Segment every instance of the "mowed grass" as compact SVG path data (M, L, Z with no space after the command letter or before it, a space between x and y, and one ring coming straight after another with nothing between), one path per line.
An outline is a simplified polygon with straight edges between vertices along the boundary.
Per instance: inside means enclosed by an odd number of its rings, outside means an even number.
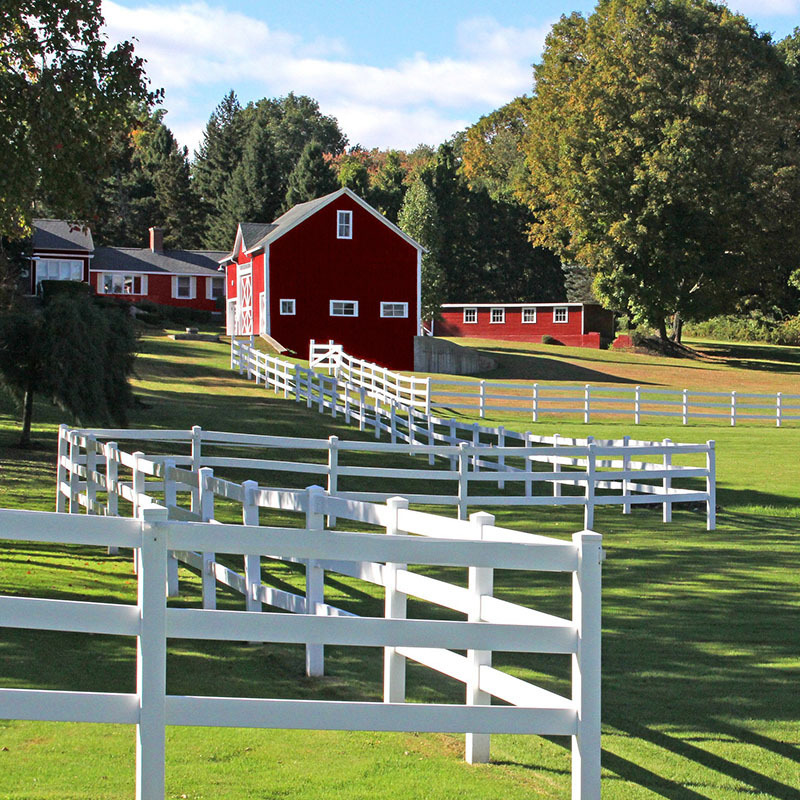
M706 532L702 513L676 508L672 525L662 525L658 508L642 508L625 517L615 508L600 508L595 528L604 534L603 751L603 798L800 798L800 633L797 589L800 426L777 430L766 425L634 426L620 421L588 426L558 419L517 428L571 435L669 437L679 441L717 440L720 489L718 530ZM463 763L463 736L170 728L167 747L167 796L198 798L568 798L570 760L567 740L517 736L494 736L492 764L471 767ZM148 338L138 365L137 394L146 406L136 410L130 423L137 427L190 427L303 436L357 438L358 432L243 380L228 369L228 350L222 345ZM374 648L327 648L325 679L305 679L302 647L171 641L167 689L175 693L379 700L381 690L381 654ZM0 798L123 798L133 796L134 731L130 726L0 722ZM125 691L134 689L135 642L122 638L5 630L0 633L0 686ZM135 603L136 585L128 556L110 557L98 549L11 544L0 555L0 592L11 594ZM0 421L0 506L53 509L56 409L38 406L35 450L14 449L15 423L7 412ZM570 587L561 577L502 572L496 576L499 596L553 613L567 613ZM493 509L502 525L563 537L582 527L580 509ZM500 653L494 663L554 690L568 691L569 666L567 658ZM381 595L365 584L332 575L326 599L360 614L381 614ZM462 685L412 665L409 671L409 699L456 701L464 695ZM643 358L633 381L658 383L674 367L679 388L683 362ZM755 371L720 361L709 380L720 389L741 388ZM300 585L301 573L287 565L265 572L264 580L282 589ZM182 569L182 605L199 604L199 579ZM779 390L790 393L800 377L794 369L781 372ZM220 590L220 608L241 608L241 599ZM577 358L563 348L546 348L547 358ZM783 348L775 362L786 365L797 352ZM636 371L636 356L625 356L623 369ZM607 374L621 368L612 360L597 368Z

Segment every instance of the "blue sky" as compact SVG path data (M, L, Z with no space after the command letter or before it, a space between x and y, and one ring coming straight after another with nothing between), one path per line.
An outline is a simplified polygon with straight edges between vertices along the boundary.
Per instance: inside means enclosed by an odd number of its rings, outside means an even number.
M531 65L539 59L547 31L560 15L574 11L590 14L595 3L582 0L482 0L407 0L399 2L384 0L281 0L191 0L184 2L148 0L103 0L107 36L112 42L136 37L136 52L147 60L147 70L154 86L165 88L166 121L181 143L196 149L209 115L231 87L243 102L295 92L316 98L323 113L335 116L352 144L409 149L420 143L435 145L514 97L531 90ZM759 28L780 40L800 24L800 0L730 0L729 5L749 18Z

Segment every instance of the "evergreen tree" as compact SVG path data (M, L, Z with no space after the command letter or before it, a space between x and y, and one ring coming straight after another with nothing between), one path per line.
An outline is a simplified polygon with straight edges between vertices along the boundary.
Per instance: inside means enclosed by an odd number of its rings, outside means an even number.
M399 152L395 150L389 150L384 163L375 174L371 183L369 195L369 202L390 220L396 224L406 189L404 182L407 174Z
M284 209L287 210L295 205L312 200L335 191L339 186L335 172L325 160L321 143L314 141L306 145L294 169L289 177Z
M422 319L427 321L435 319L439 312L444 288L444 276L438 259L441 242L441 231L438 211L433 193L422 178L418 177L406 192L398 217L398 226L426 249L421 258L421 309Z

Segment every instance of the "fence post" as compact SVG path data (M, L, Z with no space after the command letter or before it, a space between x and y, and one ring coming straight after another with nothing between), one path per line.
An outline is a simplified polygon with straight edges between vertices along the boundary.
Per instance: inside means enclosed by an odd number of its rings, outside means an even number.
M87 514L91 515L96 513L93 507L96 505L96 483L93 476L97 468L97 459L96 440L95 436L91 434L87 434L86 439L86 484Z
M538 404L539 384L534 382L532 389L532 422L536 423L538 420Z
M459 443L458 464L458 518L462 520L467 519L468 503L468 486L469 464L468 449L470 445L466 442Z
M77 470L78 465L77 462L79 448L77 442L77 434L71 431L69 435L68 456L70 467L70 471L68 480L69 488L68 509L69 513L79 513L80 508L77 500L79 477Z
M306 614L318 614L319 606L324 603L324 572L315 559L307 559L306 564ZM323 516L319 510L324 493L324 488L317 486L309 486L307 493L306 529L311 532L323 530ZM324 645L306 643L306 676L311 677L321 677L324 673Z
M202 465L202 428L199 426L193 426L191 430L191 457L192 461L191 468L194 473L198 473ZM191 487L191 511L199 515L200 512L200 492L199 487Z
M145 474L139 469L138 460L146 455L141 451L135 451L132 455L134 464L132 472L132 478L133 506L132 513L135 518L139 518L142 504L140 498L145 492Z
M262 611L262 604L259 598L259 587L261 583L261 558L259 554L245 554L244 559L246 594L246 611ZM259 489L257 481L247 480L242 483L243 495L242 516L244 526L259 526L259 508L256 502L255 492Z
M630 468L630 457L626 451L630 444L630 436L626 434L623 438L623 472L627 473ZM622 478L622 493L623 497L628 497L630 493L630 483L627 477ZM624 514L631 514L631 503L628 502L623 503L622 512Z
M318 413L324 413L325 396L324 383L324 379L321 373L318 376L318 389L319 393L318 408Z
M449 419L447 424L448 428L448 435L447 444L451 446L456 446L457 442L456 431L456 423L454 418ZM450 469L454 470L458 468L457 456L450 456Z
M349 425L351 422L351 395L352 387L349 380L345 382L344 405L345 422Z
M730 417L730 425L735 427L736 421L736 391L732 391L731 394Z
M782 393L777 391L776 398L776 427L781 427L782 421Z
M166 509L148 508L142 510L142 524L138 589L139 632L137 638L137 693L139 704L139 715L136 727L136 800L163 800L165 793L166 660L166 603L164 591L164 580L167 558L167 540L164 526L167 521Z
M531 456L526 454L524 458L524 468L526 473L532 472L533 468L533 462ZM532 497L532 480L526 479L524 482L524 491L525 497L529 498ZM524 447L528 448L532 446L532 434L527 430L524 434Z
M561 485L557 478L553 482L553 497L561 497ZM553 471L555 473L561 473L561 463L558 461L559 455L554 456ZM557 432L553 437L553 448L558 449L560 442L560 436Z
M473 468L475 472L480 472L480 453L479 449L480 445L480 432L478 423L473 423L472 430L472 444L475 449L472 460L473 464Z
M386 646L384 650L384 703L405 703L406 673L406 658L398 653L396 647ZM407 619L407 595L397 590L397 571L407 569L407 564L393 563L386 563L383 571L385 590L385 619ZM387 500L386 504L390 514L386 529L386 535L401 535L397 519L399 510L408 508L408 500L400 497L392 497Z
M482 666L492 666L492 650L473 650L467 649L467 658L469 671L466 686L466 703L470 706L491 704L491 696L480 689L480 671ZM482 597L493 593L493 577L494 570L490 567L468 567L468 590L472 596L467 620L471 622L479 622L482 618ZM490 759L490 734L466 732L466 751L465 756L468 763L487 763ZM470 515L470 521L475 528L475 538L483 540L485 527L495 525L495 516L485 512L477 512Z
M106 476L106 482L107 516L118 516L118 466L117 455L118 449L117 442L106 442L105 451L106 466L105 470ZM108 555L115 555L119 553L119 547L115 545L108 546Z
M328 438L328 470L327 491L328 495L336 495L338 491L338 468L339 438L333 435ZM337 517L332 514L328 514L327 519L327 524L329 528L334 528L337 523Z
M688 425L688 390L684 388L682 395L682 421L683 425Z
M592 529L594 525L594 508L597 459L596 458L596 444L593 442L589 442L586 466L585 510L584 528L588 530Z
M366 423L365 419L366 417L366 391L363 386L359 386L359 431L365 431Z
M715 441L710 439L707 443L708 449L706 455L706 466L707 470L706 485L706 491L708 496L707 505L707 530L714 530L716 517L716 472Z
M426 415L430 418L432 411L431 381L431 377L425 378L425 411Z
M392 398L390 408L390 441L392 444L396 443L397 438L396 423L396 404L394 399Z
M215 511L215 497L211 483L213 476L213 469L204 466L198 471L199 493L199 511L202 522L209 522L214 519ZM211 552L202 552L202 605L204 609L216 609L215 553Z
M590 384L586 384L584 390L584 423L590 423L590 410L591 388Z
M56 512L64 513L66 509L66 498L62 489L62 484L66 482L65 480L67 472L64 462L67 457L68 451L67 435L68 427L66 424L59 425L57 449L57 477L56 500Z
M382 410L380 406L380 402L378 396L378 392L374 389L374 404L375 438L380 440L381 434L381 418Z
M497 483L498 489L504 489L505 483L502 474L505 470L505 455L498 455L498 473L500 476ZM504 426L498 426L498 447L505 447L505 431Z
M175 463L173 459L168 459L163 462L163 468L164 503L167 509L167 516L169 519L170 507L177 507L177 494L175 481L170 475L170 471L175 468ZM167 597L174 597L179 596L179 565L178 560L175 556L173 551L169 551L167 557L167 575L166 579L167 583Z
M634 422L637 426L640 424L641 402L641 387L637 385L635 388L634 411Z
M577 632L577 648L572 657L572 701L578 712L577 732L572 738L572 798L600 798L601 776L600 760L601 748L601 562L603 557L602 538L600 534L584 531L573 534L573 542L578 550L578 567L573 574L573 623Z
M480 380L479 397L479 418L485 418L486 400L485 380Z
M428 412L426 417L427 421L427 435L428 445L435 445L436 442L435 437L435 428L432 415ZM435 454L432 450L429 454L429 465L435 465Z
M662 522L667 523L672 521L672 503L670 499L671 481L671 477L663 477L663 491L665 499L662 505ZM672 463L672 454L668 448L672 443L671 439L665 438L662 442L665 448L663 456L663 466L664 470L670 470Z
M301 386L300 382L301 380L301 370L299 364L294 364L294 386L295 402L299 403L301 399Z

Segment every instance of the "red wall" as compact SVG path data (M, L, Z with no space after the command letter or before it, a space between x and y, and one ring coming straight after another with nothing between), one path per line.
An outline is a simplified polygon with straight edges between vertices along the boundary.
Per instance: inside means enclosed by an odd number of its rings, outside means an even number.
M613 314L600 308L590 319L587 313L586 334L584 332L581 308L577 306L568 306L568 318L566 323L554 323L553 307L536 307L536 323L522 323L522 308L505 308L505 323L490 323L491 309L487 307L477 307L477 323L463 323L463 308L443 311L435 323L434 334L443 336L465 337L517 341L540 342L543 335L548 335L565 345L600 348L601 337L610 338L613 327Z
M195 276L195 298L191 299L176 298L172 297L172 274L147 274L147 295L105 295L135 302L146 299L159 304L180 307L187 307L199 310L215 311L219 310L215 300L206 298L208 276ZM91 271L90 282L94 290L99 294L98 283L100 272Z

